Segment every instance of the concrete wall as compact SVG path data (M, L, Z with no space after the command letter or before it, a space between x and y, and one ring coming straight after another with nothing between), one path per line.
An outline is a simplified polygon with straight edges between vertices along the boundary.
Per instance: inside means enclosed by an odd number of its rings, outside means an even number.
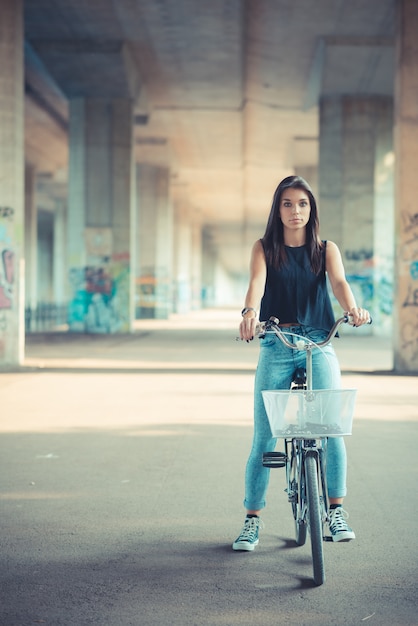
M19 363L23 359L24 331L23 319L24 269L24 167L23 64L23 3L19 0L0 0L0 194L0 366Z

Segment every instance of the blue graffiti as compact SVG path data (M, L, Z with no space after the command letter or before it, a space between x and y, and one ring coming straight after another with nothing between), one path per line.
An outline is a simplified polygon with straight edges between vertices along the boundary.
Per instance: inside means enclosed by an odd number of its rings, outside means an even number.
M385 277L381 277L377 285L377 297L379 310L386 315L391 315L393 311L393 284Z
M411 263L410 270L411 277L415 280L417 280L418 278L418 261L413 261L415 262Z
M368 308L372 307L373 303L374 291L374 287L372 277L367 275L351 274L352 275L347 275L347 279L351 286L358 301L362 302L361 306Z

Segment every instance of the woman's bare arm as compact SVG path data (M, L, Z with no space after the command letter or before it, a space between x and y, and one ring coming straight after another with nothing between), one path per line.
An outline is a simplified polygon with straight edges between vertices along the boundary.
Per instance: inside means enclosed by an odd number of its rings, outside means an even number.
M257 311L264 293L266 277L266 262L263 247L259 239L253 246L252 251L250 265L250 279L245 301L245 308L255 309ZM257 314L253 311L249 311L243 318L239 326L240 338L247 341L252 340L254 336L257 319Z

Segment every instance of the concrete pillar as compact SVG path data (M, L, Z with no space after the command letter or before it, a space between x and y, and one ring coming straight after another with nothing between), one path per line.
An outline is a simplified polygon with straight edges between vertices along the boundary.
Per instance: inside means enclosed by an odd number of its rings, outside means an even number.
M347 275L358 304L371 310L373 315L379 308L376 292L375 230L376 226L375 212L379 211L379 229L385 229L388 237L393 235L392 212L387 213L375 202L377 185L376 171L378 157L382 145L389 153L391 149L390 135L392 126L392 102L390 98L371 97L361 98L346 97L322 98L320 106L320 154L319 187L321 234L323 238L333 240L340 247ZM386 209L393 204L393 196L388 196ZM374 328L376 334L382 334L382 330L377 324ZM361 332L372 332L372 327L367 327ZM336 312L340 313L340 307L336 302ZM390 189L390 180L384 190Z
M295 166L295 174L300 176L304 178L308 182L314 193L315 197L318 197L318 165L306 166Z
M48 208L42 208L38 207L38 226L37 249L37 287L38 309L52 303L53 299L53 231L54 215L53 211Z
M66 200L63 198L55 198L55 205L53 231L53 301L58 306L63 306L66 302L65 286L66 280L66 265L65 260L67 256L66 225Z
M381 106L381 111L377 121L377 134L375 172L373 242L374 258L374 305L373 314L374 326L381 336L392 337L393 327L394 273L394 163L393 130L393 102L387 102L387 107Z
M215 279L217 260L216 248L212 241L212 234L210 228L204 228L202 232L202 308L209 308L215 305Z
M133 145L132 102L128 100L82 98L70 100L70 159L68 227L68 259L70 282L69 330L96 333L126 332L131 330L133 319L133 304L131 240L131 223L135 218L132 179L132 149Z
M202 249L202 272L203 294L202 303L204 307L242 307L241 303L244 296L239 282L234 275L229 272L222 263L220 251L220 242L228 249L228 253L233 254L227 234L224 229L220 230L215 226L208 226L203 230ZM242 246L238 246L239 251Z
M37 304L37 251L38 247L37 242L37 214L36 191L36 171L34 167L26 164L25 171L25 294L26 306L30 308L31 315L36 310Z
M136 318L155 318L164 319L168 317L172 310L172 286L173 214L169 191L169 172L167 168L140 163L137 167L137 234L136 239L137 245L136 276Z
M322 238L332 240L341 247L343 239L343 174L344 170L343 161L343 152L342 148L343 140L342 123L343 125L342 102L340 97L321 98L320 105L320 130L319 153L319 213Z
M190 269L191 285L191 306L192 310L197 310L201 309L202 303L202 231L200 222L196 219L192 222L191 229L191 265Z
M23 259L24 239L24 114L23 75L24 71L23 56L23 0L0 0L0 169L1 173L0 180L0 366L17 365L22 361L24 353L24 263Z
M416 34L418 30L418 3L414 0L398 0L397 4L396 65L395 100L395 152L396 244L396 292L394 316L394 368L399 373L418 372L418 213L417 209L418 185L417 165L418 161L418 40Z
M192 292L192 231L189 208L182 197L175 200L174 211L174 258L173 262L174 272L174 310L176 313L185 314L189 312L191 308Z

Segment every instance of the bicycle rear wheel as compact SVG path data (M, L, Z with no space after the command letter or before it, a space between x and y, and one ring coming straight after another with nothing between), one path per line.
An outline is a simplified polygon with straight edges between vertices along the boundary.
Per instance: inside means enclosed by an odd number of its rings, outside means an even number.
M288 497L292 507L292 511L295 523L295 536L296 544L300 546L304 545L306 541L307 529L306 520L304 516L305 502L306 495L305 486L305 476L300 470L300 462L299 450L300 442L292 442L292 448L289 473L288 486Z
M305 461L305 468L306 488L308 509L307 513L309 525L311 541L313 568L313 574L314 582L318 585L324 584L325 578L325 571L323 551L323 544L321 511L318 485L317 466L316 453L312 451L307 451Z

